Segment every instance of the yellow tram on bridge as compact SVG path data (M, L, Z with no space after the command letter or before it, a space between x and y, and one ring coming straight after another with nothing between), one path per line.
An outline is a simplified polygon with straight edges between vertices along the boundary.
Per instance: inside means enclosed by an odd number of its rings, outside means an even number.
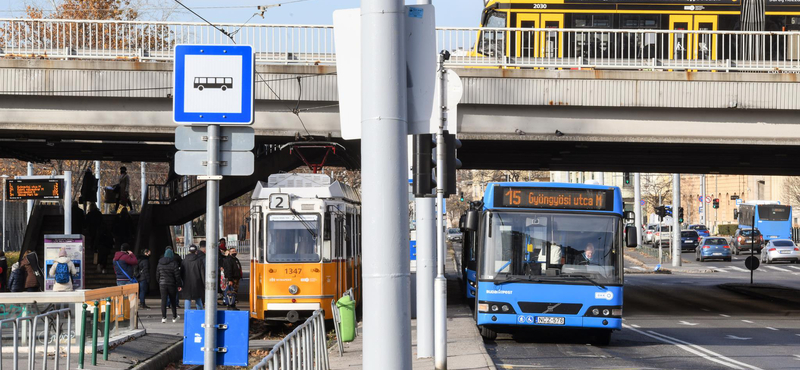
M269 177L268 182L260 182L253 193L251 205L251 275L250 314L252 318L264 320L296 322L304 319L320 308L325 309L325 319L331 319L331 302L352 289L353 298L359 303L361 299L361 216L360 197L354 189L323 174L274 174Z

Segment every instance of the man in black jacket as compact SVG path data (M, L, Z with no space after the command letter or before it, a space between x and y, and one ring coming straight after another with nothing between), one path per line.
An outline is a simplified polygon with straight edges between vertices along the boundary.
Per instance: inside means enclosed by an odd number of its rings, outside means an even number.
M182 277L183 281L182 296L185 301L185 309L191 309L191 302L195 302L197 310L203 310L204 285L205 271L205 266L197 252L197 246L191 245L188 250L188 253L182 263Z
M149 270L149 257L151 253L149 249L144 249L142 254L138 258L138 272L136 276L139 284L139 309L149 309L145 302L145 297L148 292L149 288L149 279L150 275Z
M173 251L168 248L165 252L164 256L159 260L156 271L161 295L161 303L162 323L166 322L166 315L167 299L169 298L172 302L171 306L173 315L173 323L177 322L179 318L177 314L177 293L181 290L182 284L180 272L180 267L175 260Z
M228 248L228 255L223 260L223 272L228 286L232 287L235 296L238 296L238 291L240 279L242 278L242 270L240 262L237 257L237 252L235 248ZM229 309L236 310L235 299L228 302Z

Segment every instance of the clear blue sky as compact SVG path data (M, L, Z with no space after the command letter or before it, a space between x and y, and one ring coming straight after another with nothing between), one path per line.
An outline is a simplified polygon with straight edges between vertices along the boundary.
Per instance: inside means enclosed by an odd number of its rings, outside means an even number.
M259 16L254 17L249 23L262 24L303 24L326 25L332 24L332 12L337 9L358 8L361 0L271 0L257 1L253 0L231 1L207 0L182 0L182 2L210 21L224 23L243 23L255 13L258 5L266 5L284 3L282 6L269 8L263 19ZM475 27L479 25L480 14L483 7L483 0L433 0L437 15L437 26L460 27ZM13 17L20 17L24 14L20 11L28 4L34 4L46 9L52 9L52 1L59 2L61 0L6 0L0 2L0 18ZM160 20L165 12L169 12L175 4L172 0L132 0L143 4L144 20ZM201 21L178 6L168 19L175 21ZM415 4L417 0L407 0L408 4Z

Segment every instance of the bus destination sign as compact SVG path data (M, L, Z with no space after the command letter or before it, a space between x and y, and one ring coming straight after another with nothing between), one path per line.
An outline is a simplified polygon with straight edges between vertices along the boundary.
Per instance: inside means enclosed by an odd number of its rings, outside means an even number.
M498 186L495 190L495 204L501 207L534 208L559 209L584 210L611 210L613 191L601 189L548 188L526 187L516 187Z
M61 179L31 179L27 180L21 179L8 180L8 187L7 192L9 200L25 200L48 199L61 199L63 196L63 187Z

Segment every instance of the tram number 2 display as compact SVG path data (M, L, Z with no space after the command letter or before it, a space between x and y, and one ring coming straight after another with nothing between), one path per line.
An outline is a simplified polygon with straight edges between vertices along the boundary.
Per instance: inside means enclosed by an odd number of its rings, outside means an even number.
M289 194L271 194L269 200L269 209L290 209L290 198Z

